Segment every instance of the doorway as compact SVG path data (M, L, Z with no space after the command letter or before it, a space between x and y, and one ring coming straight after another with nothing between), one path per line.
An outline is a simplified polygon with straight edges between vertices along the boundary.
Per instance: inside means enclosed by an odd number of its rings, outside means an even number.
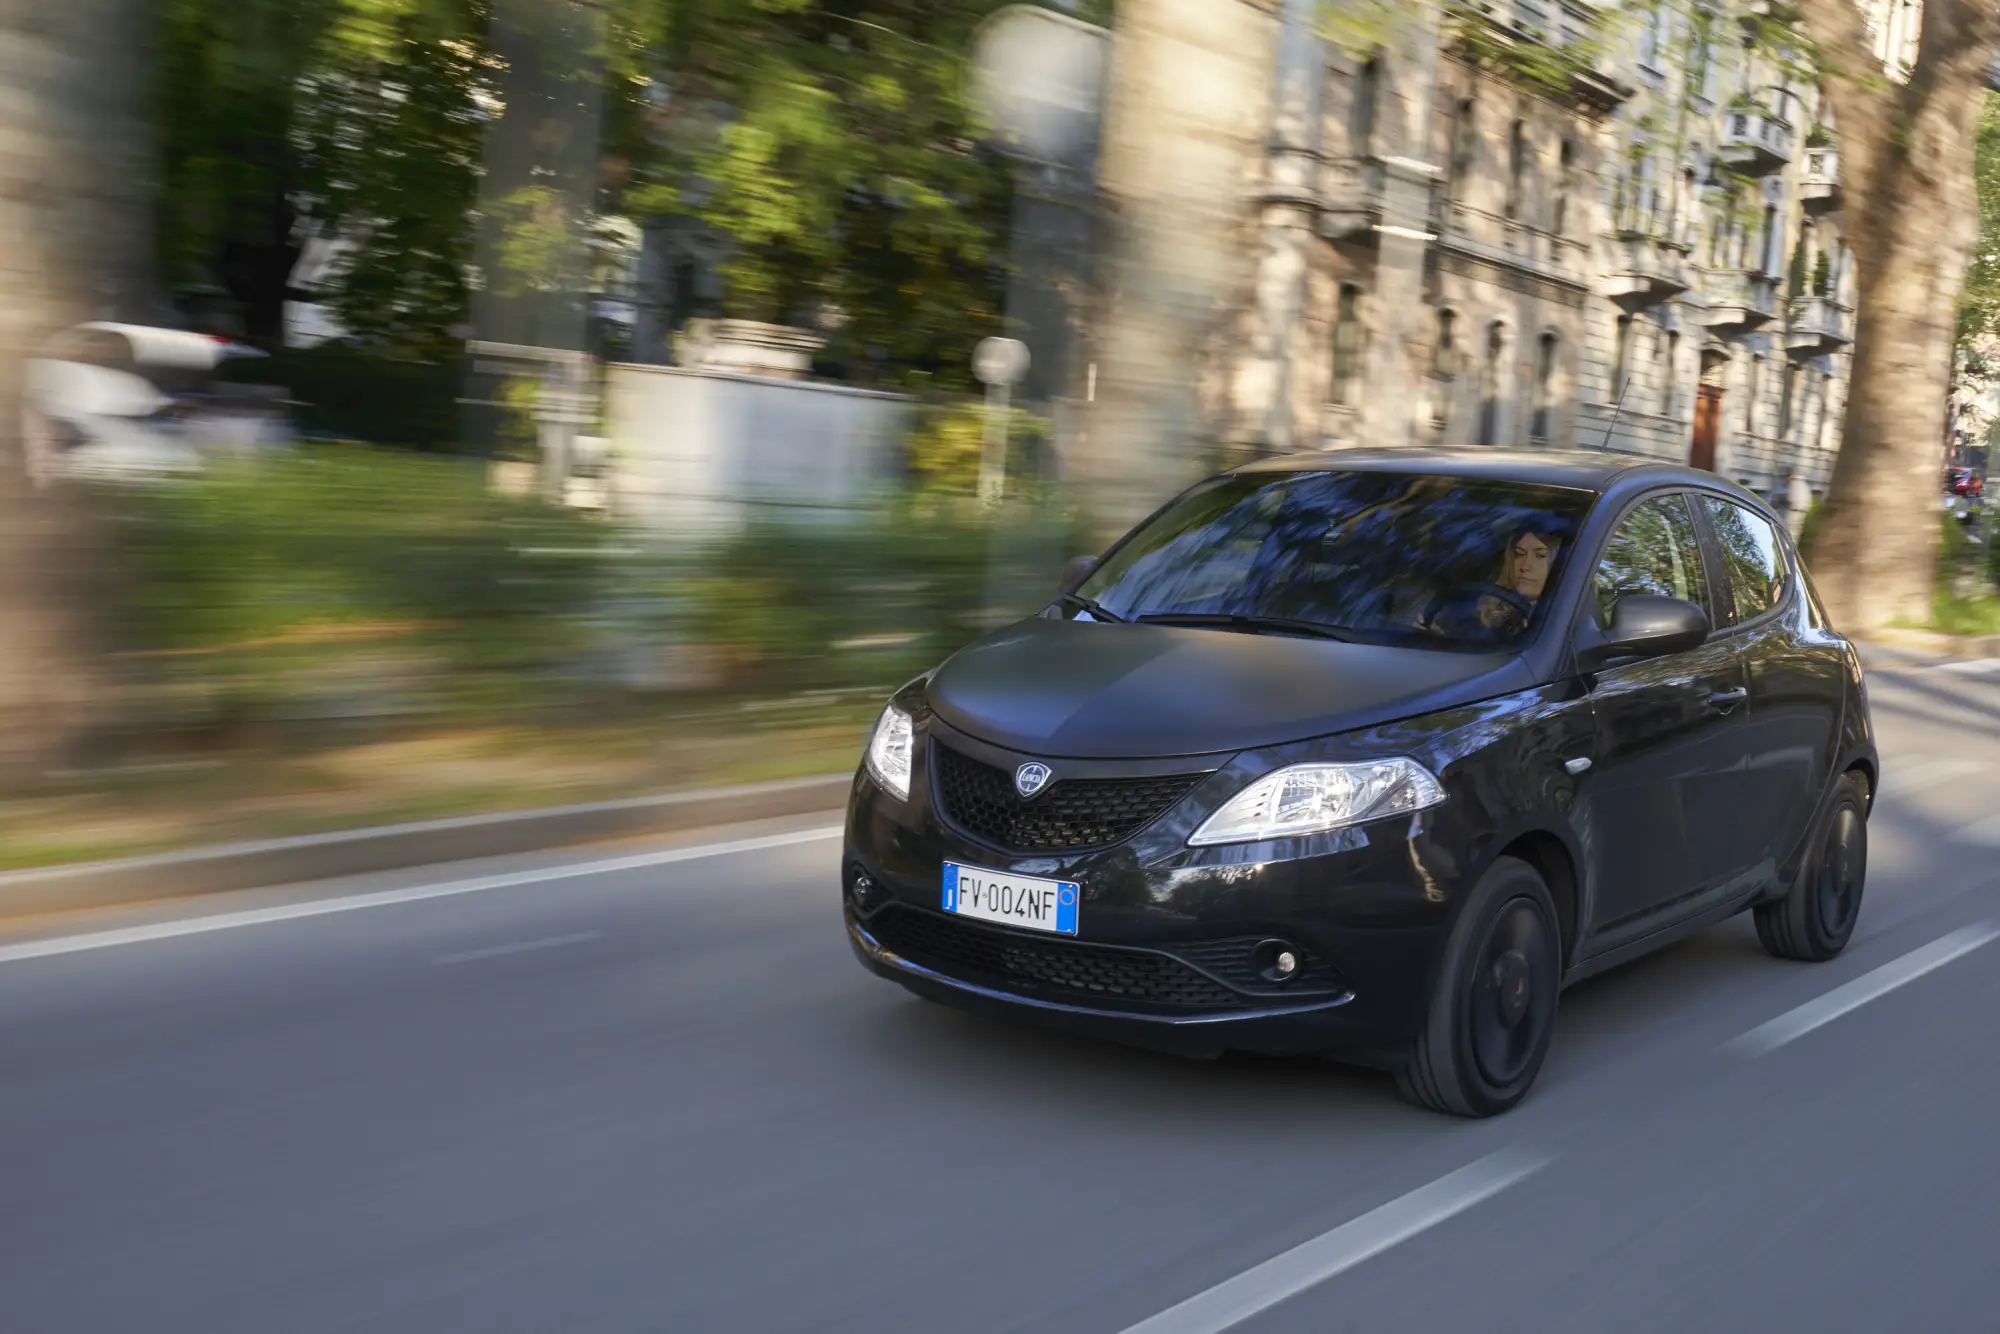
M1698 386L1694 413L1689 462L1692 467L1714 472L1722 400L1724 391L1721 386L1704 383Z

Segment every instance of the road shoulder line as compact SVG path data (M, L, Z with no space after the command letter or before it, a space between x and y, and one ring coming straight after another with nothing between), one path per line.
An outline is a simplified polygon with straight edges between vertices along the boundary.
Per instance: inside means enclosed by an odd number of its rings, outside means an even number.
M1553 1161L1553 1154L1513 1147L1493 1153L1278 1255L1126 1329L1123 1334L1218 1334L1455 1216L1514 1185Z

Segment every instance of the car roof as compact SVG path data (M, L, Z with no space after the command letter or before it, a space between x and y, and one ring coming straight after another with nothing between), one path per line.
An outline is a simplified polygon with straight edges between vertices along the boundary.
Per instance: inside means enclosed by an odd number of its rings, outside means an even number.
M1234 472L1272 472L1322 470L1402 472L1513 481L1603 492L1616 481L1630 477L1704 485L1736 493L1754 501L1756 497L1717 474L1651 458L1616 453L1581 450L1515 450L1492 447L1403 447L1332 449L1275 456L1239 466Z

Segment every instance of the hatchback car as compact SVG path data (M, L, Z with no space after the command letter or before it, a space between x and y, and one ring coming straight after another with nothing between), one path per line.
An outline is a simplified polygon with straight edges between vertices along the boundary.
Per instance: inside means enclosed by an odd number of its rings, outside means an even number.
M1829 621L1775 516L1753 495L1707 472L1594 454L1380 450L1263 460L1199 483L1096 559L1073 561L1058 597L1039 613L975 643L896 693L876 723L851 794L841 891L848 936L866 966L928 998L1187 1053L1323 1053L1392 1070L1406 1096L1438 1110L1479 1117L1504 1111L1525 1096L1544 1059L1563 987L1747 909L1770 953L1824 961L1846 946L1860 905L1877 760L1859 657Z

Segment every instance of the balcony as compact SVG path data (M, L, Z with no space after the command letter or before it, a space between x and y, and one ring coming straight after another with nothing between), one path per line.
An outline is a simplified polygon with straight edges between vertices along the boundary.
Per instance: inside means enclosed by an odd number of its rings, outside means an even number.
M1322 177L1323 201L1321 216L1321 233L1330 239L1345 239L1363 236L1371 232L1382 222L1387 190L1387 169L1378 157L1336 159L1326 163Z
M1801 296L1790 299L1786 335L1787 354L1797 357L1810 357L1835 350L1851 341L1846 322L1847 309L1838 302L1826 296Z
M1704 284L1705 309L1698 319L1699 323L1723 336L1752 332L1778 318L1779 310L1775 280L1758 270L1736 269L1708 272Z
M1734 165L1755 175L1768 175L1779 170L1791 159L1793 151L1793 127L1790 122L1773 113L1754 106L1737 106L1724 113L1723 132L1717 149L1718 155Z
M1684 246L1658 237L1637 233L1625 233L1612 241L1612 257L1602 286L1606 295L1628 309L1636 309L1660 303L1687 290L1690 285Z
M1823 214L1839 207L1841 190L1838 172L1838 150L1830 147L1806 149L1800 181L1800 198L1802 207L1809 213Z

